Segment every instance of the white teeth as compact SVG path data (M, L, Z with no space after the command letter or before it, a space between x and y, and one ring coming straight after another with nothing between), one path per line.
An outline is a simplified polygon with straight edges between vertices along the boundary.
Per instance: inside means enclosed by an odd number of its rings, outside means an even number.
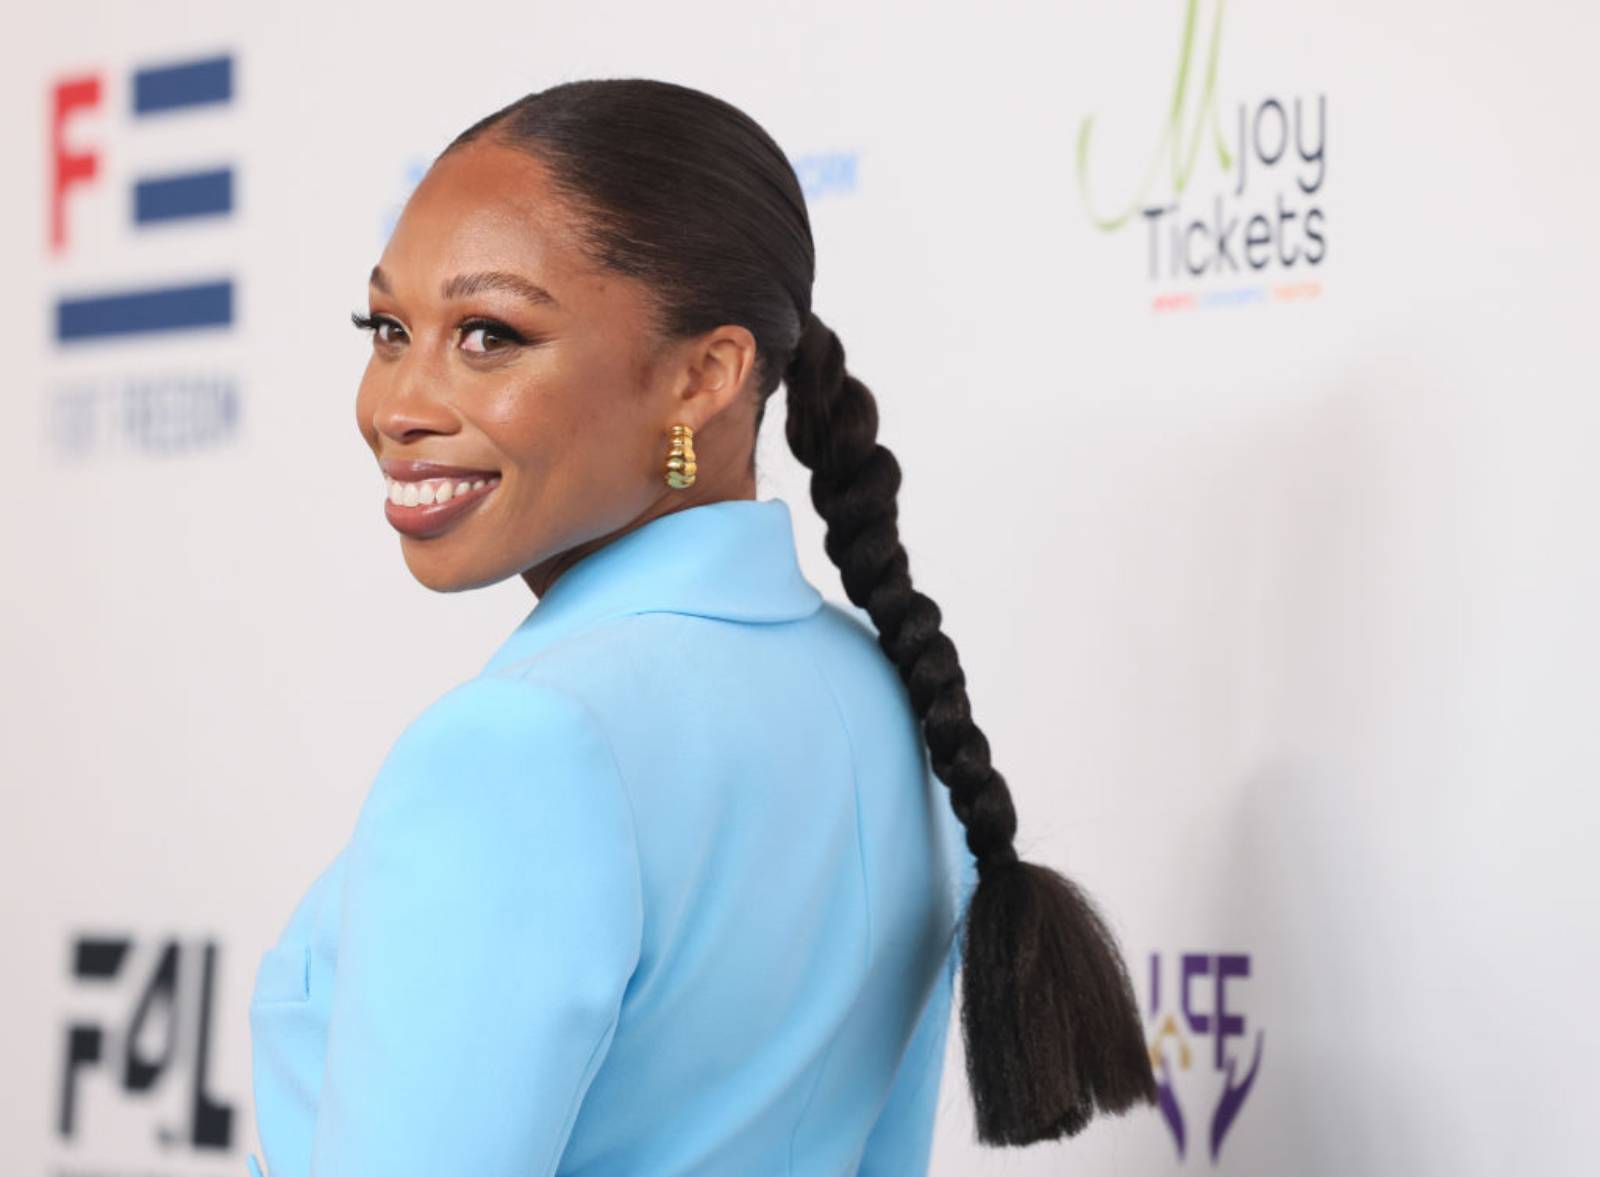
M387 479L386 494L388 501L396 505L411 507L445 503L468 492L494 486L500 481L498 475L485 479L478 479L474 481L463 480L453 483L447 480L406 481L395 479Z

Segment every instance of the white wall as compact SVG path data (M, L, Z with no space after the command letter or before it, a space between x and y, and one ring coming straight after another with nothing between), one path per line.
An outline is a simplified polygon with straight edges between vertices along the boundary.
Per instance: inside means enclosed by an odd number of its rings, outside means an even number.
M918 585L938 599L963 656L978 717L1019 800L1021 848L1089 885L1123 937L1153 1036L1171 1067L1188 1146L1150 1109L1059 1144L999 1153L975 1145L956 1033L942 1091L934 1174L1549 1174L1586 1172L1597 967L1597 495L1594 276L1600 259L1591 64L1600 18L1575 4L1231 3L1222 14L1213 100L1235 170L1223 173L1209 122L1178 197L1170 164L1154 172L1144 202L1227 216L1320 209L1321 261L1152 279L1147 221L1097 230L1079 186L1108 214L1137 194L1172 99L1186 0L944 6L479 2L473 5L60 3L13 14L0 53L8 509L0 515L3 777L0 1167L13 1174L241 1174L252 1137L246 1004L254 964L315 872L341 846L388 743L424 704L474 671L531 603L519 580L463 596L431 595L406 573L352 409L366 344L346 323L418 167L469 121L527 91L569 78L638 73L693 84L736 102L766 126L808 175L819 271L815 303L882 404L883 436L906 470L901 519ZM61 296L210 275L236 283L235 322L227 329L63 345L53 319ZM72 1136L57 1132L72 1026L101 1027L115 1052L165 944L179 943L177 1054L149 1092L127 1092L109 1063L81 1071ZM134 178L209 163L233 168L237 211L196 227L131 228L126 195ZM50 252L50 97L60 80L87 72L104 86L99 112L71 119L70 145L99 154L101 174L68 196L69 248ZM134 69L218 53L232 58L233 101L160 119L128 114ZM1322 163L1251 158L1237 195L1239 110L1324 111ZM811 579L844 600L782 431L781 396L765 426L760 494L792 503ZM1260 1065L1213 1162L1209 1126L1228 1077L1209 1031L1219 960L1243 957L1225 991L1232 1084ZM74 979L74 945L102 936L132 944L113 981ZM1218 9L1198 2L1184 127L1193 126ZM223 1149L193 1145L195 1091L233 1110ZM204 1080L195 1075L205 945L215 965ZM1177 983L1184 953L1199 959L1186 1019ZM125 418L142 388L162 389L154 416ZM188 426L204 427L190 448L150 449ZM1085 175L1075 154L1081 120L1094 114ZM213 416L219 387L237 408L231 427ZM160 1004L144 1050L161 1053Z

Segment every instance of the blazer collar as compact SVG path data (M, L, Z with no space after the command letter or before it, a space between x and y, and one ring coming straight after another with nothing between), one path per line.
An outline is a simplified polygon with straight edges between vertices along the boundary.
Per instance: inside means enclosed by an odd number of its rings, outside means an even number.
M822 605L822 595L804 578L797 559L790 509L782 498L724 500L688 507L653 519L589 553L563 571L486 664L482 674L523 659L562 636L604 620L635 613L670 612L753 623L789 621L807 617Z

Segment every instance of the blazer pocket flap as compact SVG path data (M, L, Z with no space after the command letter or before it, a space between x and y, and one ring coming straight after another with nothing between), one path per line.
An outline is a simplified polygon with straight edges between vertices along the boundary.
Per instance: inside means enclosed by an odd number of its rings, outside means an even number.
M261 958L251 999L252 1003L306 1001L309 997L310 944L282 944L268 949Z

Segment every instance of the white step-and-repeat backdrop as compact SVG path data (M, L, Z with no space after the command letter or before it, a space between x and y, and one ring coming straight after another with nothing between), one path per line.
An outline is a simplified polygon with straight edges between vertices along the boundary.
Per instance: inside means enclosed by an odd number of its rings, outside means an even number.
M1250 0L1087 0L1071 4L412 3L14 4L0 45L6 483L3 527L0 1171L18 1177L240 1175L253 1142L246 1007L255 964L305 887L342 844L387 745L425 704L472 673L532 603L521 581L440 597L408 577L352 407L368 344L347 322L408 190L454 132L520 94L569 78L637 73L692 84L739 103L775 135L804 179L818 244L817 306L882 404L882 435L906 470L901 517L918 584L939 601L965 660L977 715L1018 798L1022 850L1076 876L1100 897L1127 949L1168 1099L1067 1142L1001 1152L975 1145L958 1038L951 1034L934 1154L935 1174L1580 1174L1593 1164L1600 732L1600 379L1596 375L1596 12L1579 4L1361 0L1309 6ZM761 495L792 504L811 579L842 603L777 397L760 443Z

